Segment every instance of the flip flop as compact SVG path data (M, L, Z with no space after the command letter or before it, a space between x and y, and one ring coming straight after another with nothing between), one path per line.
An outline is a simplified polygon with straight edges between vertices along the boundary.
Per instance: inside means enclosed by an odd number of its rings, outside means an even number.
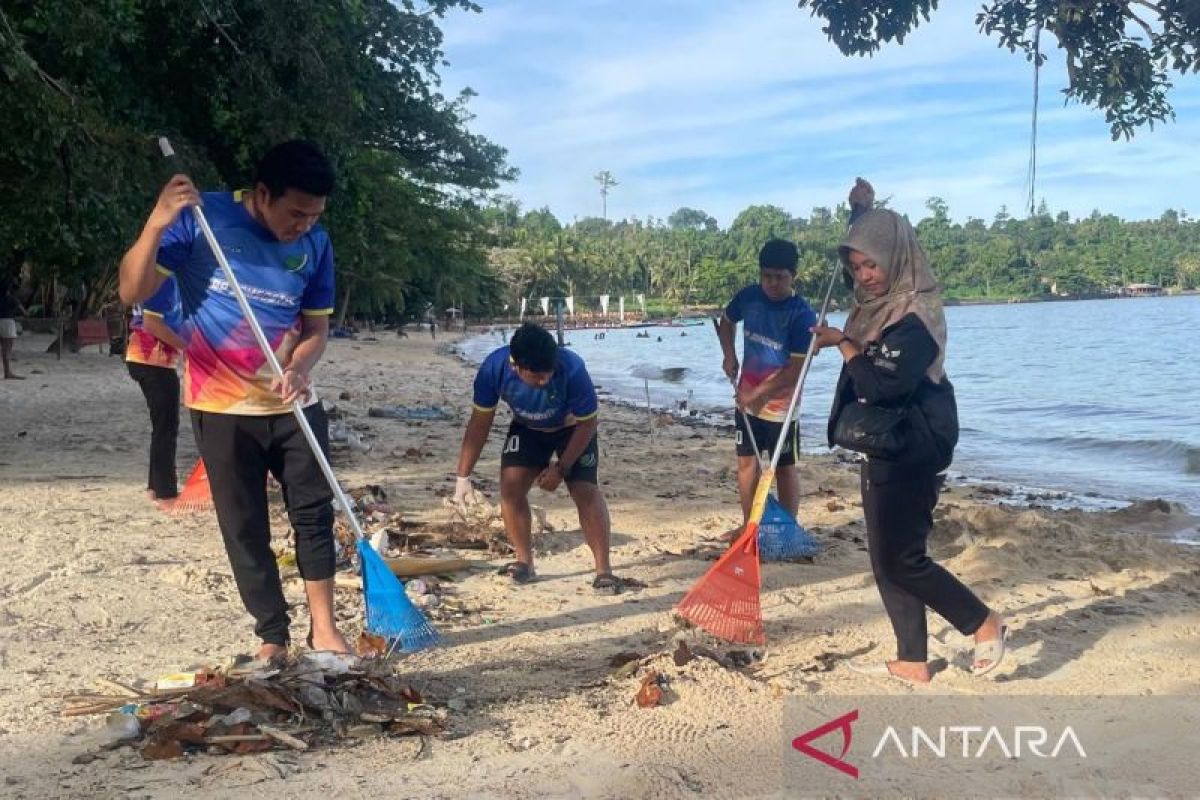
M1003 660L1006 654L1006 642L1009 635L1009 627L1002 623L1000 633L996 639L977 644L974 649L974 656L972 664L972 674L977 677L985 675L993 671ZM981 661L988 661L988 665L981 667L974 666Z
M526 584L533 580L536 576L530 564L518 561L514 561L503 566L496 574L510 577L514 583L521 584Z
M624 587L624 581L611 573L605 573L596 575L592 583L593 590L598 594L602 594L614 596L621 593Z

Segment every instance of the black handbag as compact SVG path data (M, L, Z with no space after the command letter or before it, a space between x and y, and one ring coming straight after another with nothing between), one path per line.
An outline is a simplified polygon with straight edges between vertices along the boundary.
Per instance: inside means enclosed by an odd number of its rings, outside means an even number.
M841 409L833 429L832 440L835 445L873 457L892 460L900 460L909 446L910 414L911 393L905 403L898 407L884 407L857 401L848 404Z

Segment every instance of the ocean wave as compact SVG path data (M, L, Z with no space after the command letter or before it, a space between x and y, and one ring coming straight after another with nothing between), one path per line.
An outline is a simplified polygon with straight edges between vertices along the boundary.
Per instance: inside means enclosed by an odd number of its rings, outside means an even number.
M1096 437L1049 437L1027 440L1045 447L1061 448L1075 451L1102 452L1115 458L1128 457L1144 461L1173 462L1179 464L1185 474L1200 474L1200 446L1169 439L1139 439L1121 440Z

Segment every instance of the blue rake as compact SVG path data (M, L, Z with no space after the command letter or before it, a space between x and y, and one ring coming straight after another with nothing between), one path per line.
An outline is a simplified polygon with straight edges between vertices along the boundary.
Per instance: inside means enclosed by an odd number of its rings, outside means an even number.
M760 557L765 561L786 561L817 556L822 548L821 544L783 508L773 496L769 496L758 530L758 545Z
M375 635L383 637L390 642L389 653L395 650L411 652L435 645L440 641L438 633L408 597L402 583L389 568L386 562L365 538L357 538L357 548L363 582L364 599L366 610L366 629Z

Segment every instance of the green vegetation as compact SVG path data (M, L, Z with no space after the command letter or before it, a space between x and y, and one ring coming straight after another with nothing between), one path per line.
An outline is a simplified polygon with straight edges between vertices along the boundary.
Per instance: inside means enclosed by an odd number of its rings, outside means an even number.
M740 213L726 230L703 211L683 207L665 219L608 221L591 217L563 227L546 208L522 214L516 202L496 203L485 211L493 264L507 288L510 306L515 308L519 297L573 295L593 309L599 294L626 296L629 309L632 295L639 292L663 305L660 313L689 305L712 305L726 302L737 289L757 279L757 250L766 239L776 236L796 240L802 254L797 283L806 296L820 296L845 228L848 209L813 208L807 217L794 217L776 206L751 206ZM947 296L954 299L1031 299L1052 293L1074 295L1110 292L1128 283L1143 282L1184 289L1200 288L1200 223L1182 212L1166 211L1158 220L1130 222L1097 211L1085 219L1071 220L1065 212L1053 215L1043 206L1033 218L1015 219L1002 209L991 222L972 218L963 223L953 222L945 201L932 197L926 204L929 213L916 227ZM845 299L845 289L838 283L837 296Z
M113 301L117 260L136 234L168 174L153 138L168 135L201 188L248 187L255 158L276 142L301 136L317 142L339 169L339 182L325 222L335 242L342 305L374 311L423 310L427 302L492 307L500 293L477 236L481 229L473 201L516 174L505 165L504 150L467 130L469 92L449 99L438 91L442 36L438 21L450 8L479 9L467 0L344 0L207 0L187 4L162 0L59 0L2 4L0 11L0 196L0 273L22 269L32 305L57 313L69 303L77 314L93 313Z
M756 276L756 250L771 235L791 238L801 246L800 288L817 296L847 221L845 208L816 208L803 217L774 206L750 205L723 230L705 211L682 207L666 219L584 219L564 227L547 208L529 211L493 193L515 175L502 148L469 131L469 91L452 98L440 93L441 19L449 9L479 10L470 0L206 0L189 4L156 0L58 0L0 5L0 278L19 273L26 304L47 314L91 315L115 303L116 261L134 237L167 173L153 138L168 135L202 188L248 186L255 157L276 141L296 137L311 138L331 154L340 177L325 223L334 239L339 271L339 311L405 317L452 305L475 317L515 311L522 296L576 295L580 310L594 310L596 294L626 295L626 309L635 310L634 294L645 293L651 314L669 314L688 306L720 304ZM952 221L946 204L933 197L918 230L949 297L1002 299L1100 292L1128 282L1150 282L1190 289L1200 284L1200 226L1182 212L1166 211L1159 220L1128 222L1098 212L1078 221L1042 210L1032 218ZM1116 132L1167 118L1165 71L1196 68L1194 3L1107 3L1085 14L1065 0L985 5L981 24L1005 43L1029 53L1028 31L1039 22L1070 47L1073 96L1107 109ZM866 3L858 25L847 27L847 9L864 3L802 2L830 22L830 35L848 52L870 52L879 42L902 38L936 2ZM1127 44L1108 7L1154 16L1161 33L1144 45ZM618 183L604 170L595 177L603 194ZM1106 68L1096 60L1107 46L1115 56ZM1103 68L1112 80L1097 89Z

